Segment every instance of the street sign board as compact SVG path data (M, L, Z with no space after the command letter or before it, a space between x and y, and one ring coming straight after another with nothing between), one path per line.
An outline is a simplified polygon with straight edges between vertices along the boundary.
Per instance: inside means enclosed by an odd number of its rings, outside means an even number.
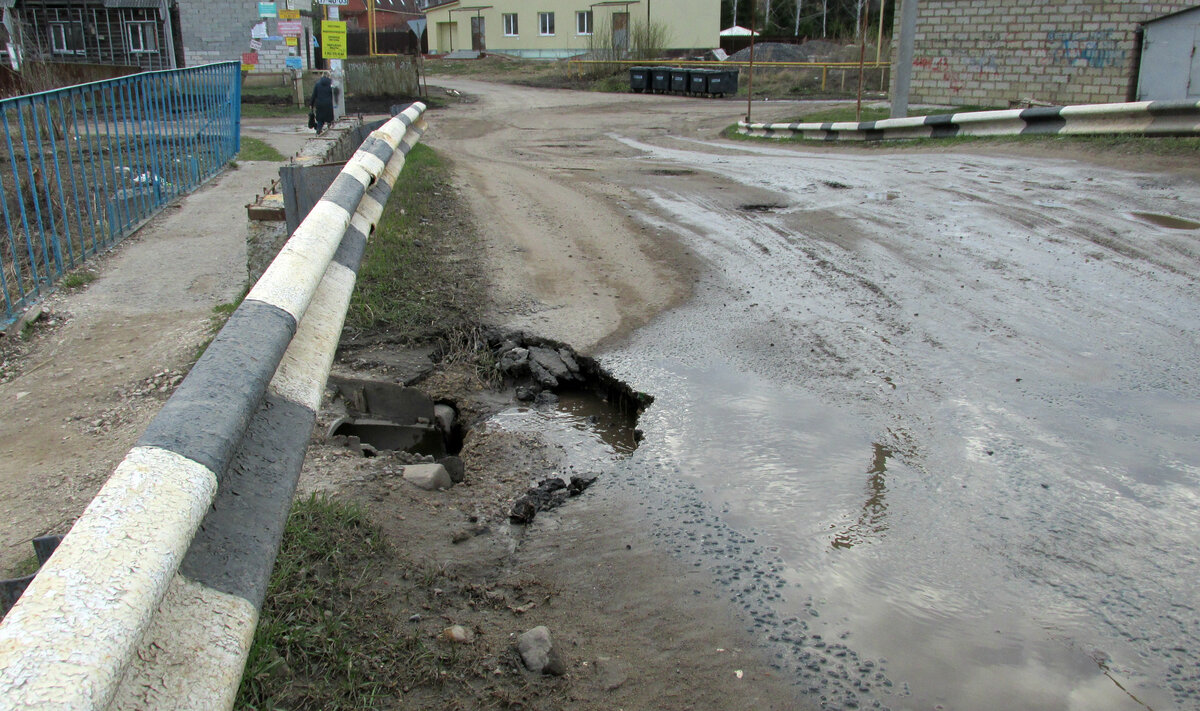
M321 26L321 33L322 53L325 59L347 59L347 44L346 23L341 21L322 21Z

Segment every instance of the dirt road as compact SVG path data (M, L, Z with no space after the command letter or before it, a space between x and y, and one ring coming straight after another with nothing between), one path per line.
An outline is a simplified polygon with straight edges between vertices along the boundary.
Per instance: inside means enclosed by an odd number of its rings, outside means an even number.
M658 398L642 422L647 438L634 456L609 471L644 506L649 535L721 584L749 627L770 640L777 667L815 702L829 707L1118 709L1187 708L1200 699L1200 604L1193 589L1200 450L1195 434L1200 355L1198 175L1188 162L1029 146L968 152L833 151L712 140L745 109L733 102L546 91L446 80L480 102L436 120L428 142L452 156L486 232L502 306L495 318L588 348L631 384ZM755 117L795 114L795 107L763 106Z
M481 428L538 430L564 464L605 474L585 502L539 518L505 562L559 590L571 604L545 614L579 644L575 662L613 655L638 663L581 682L578 708L600 708L610 700L630 708L1189 708L1200 698L1200 606L1195 593L1200 446L1195 435L1200 360L1197 231L1161 217L1197 219L1198 170L1184 161L1046 152L1038 147L968 152L840 151L715 140L746 108L740 102L528 89L442 79L476 101L431 114L426 141L452 160L484 234L493 290L491 321L569 342L657 400L640 422L646 438L632 455L608 456L577 440L578 430L534 413L508 413ZM6 518L0 563L20 559L28 538L76 517L145 423L205 332L210 308L235 297L245 276L241 214L196 194L110 258L103 278L68 303L79 316L38 342L21 377L0 386L0 512ZM276 166L246 166L220 177L243 195L260 187ZM430 545L461 555L444 534L457 513L438 504ZM769 120L799 113L794 105L756 105L754 117ZM198 230L220 241L198 249ZM508 556L508 538L486 542Z

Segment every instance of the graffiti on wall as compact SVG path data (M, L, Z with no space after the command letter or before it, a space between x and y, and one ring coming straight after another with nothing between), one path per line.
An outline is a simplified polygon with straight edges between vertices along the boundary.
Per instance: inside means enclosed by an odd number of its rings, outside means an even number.
M951 94L959 94L970 82L1000 75L1000 67L997 55L989 53L978 55L972 54L959 56L955 52L953 56L921 56L914 59L913 68L924 70L932 79L944 82Z
M1052 64L1080 67L1103 68L1124 66L1128 53L1121 45L1125 33L1108 30L1085 32L1081 31L1050 31L1046 33L1047 56Z

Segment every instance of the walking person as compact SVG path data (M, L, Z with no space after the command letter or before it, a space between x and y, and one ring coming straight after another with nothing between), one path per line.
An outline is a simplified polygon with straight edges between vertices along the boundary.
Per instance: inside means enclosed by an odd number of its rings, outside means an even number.
M334 122L334 98L332 82L329 76L323 76L315 83L309 103L315 118L315 130L318 135L322 134L327 124Z

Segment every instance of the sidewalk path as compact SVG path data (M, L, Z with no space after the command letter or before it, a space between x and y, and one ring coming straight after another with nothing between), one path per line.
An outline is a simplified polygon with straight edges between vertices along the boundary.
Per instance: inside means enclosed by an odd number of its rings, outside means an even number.
M80 293L50 296L46 304L55 318L66 314L65 323L37 337L20 376L0 386L0 576L31 553L30 538L49 532L65 532L84 509L159 408L210 333L209 326L214 307L237 299L246 285L246 243L248 223L244 206L278 175L278 163L241 162L166 209L110 253L92 263L100 277ZM244 126L244 134L262 138L287 156L296 152L310 135L297 121L255 120Z

